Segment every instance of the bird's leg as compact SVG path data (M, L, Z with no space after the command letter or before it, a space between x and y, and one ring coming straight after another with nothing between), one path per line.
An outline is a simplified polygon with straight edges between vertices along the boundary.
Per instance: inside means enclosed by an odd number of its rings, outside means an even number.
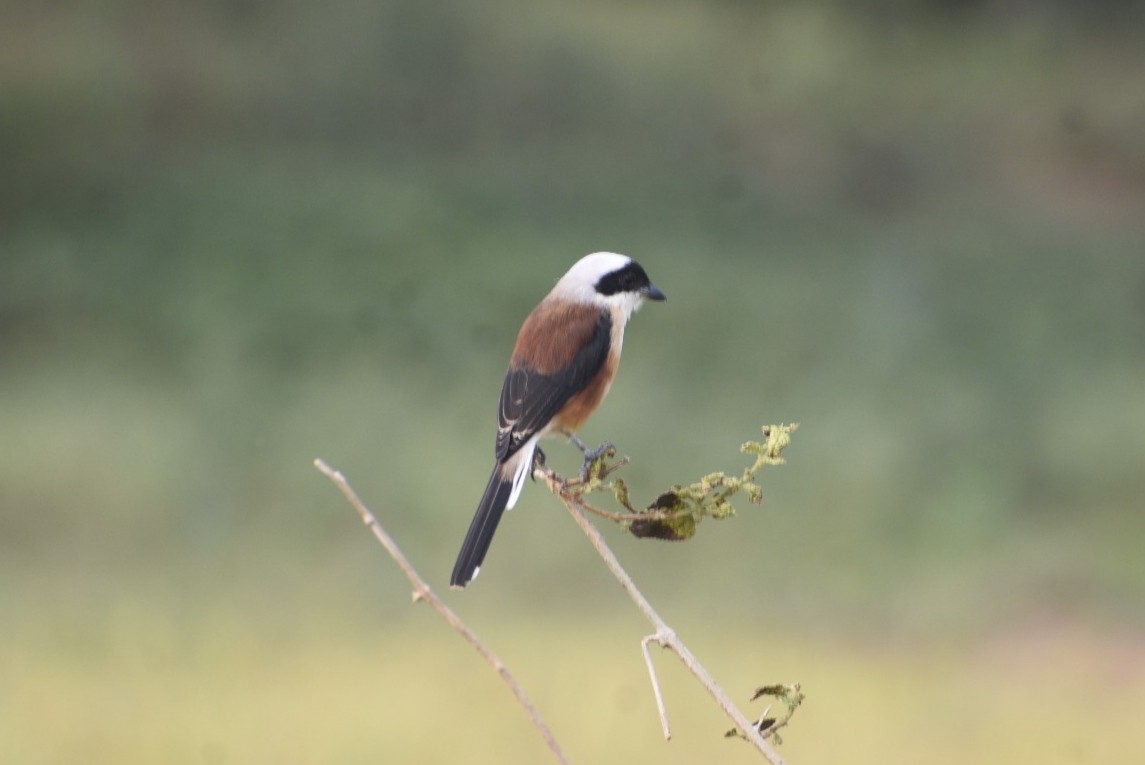
M575 446L582 451L586 458L589 455L590 451L589 447L573 433L567 433L566 435Z
M584 456L584 462L580 474L582 483L588 482L593 465L599 461L605 454L614 449L614 445L609 442L605 442L595 449L591 449L580 439L575 434L569 433L567 435L570 441L581 450Z

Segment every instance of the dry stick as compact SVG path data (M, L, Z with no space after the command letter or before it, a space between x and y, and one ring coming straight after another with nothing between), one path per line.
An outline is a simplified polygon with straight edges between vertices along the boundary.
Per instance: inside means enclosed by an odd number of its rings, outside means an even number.
M773 765L786 765L785 761L735 705L675 633L650 605L604 540L600 532L580 509L579 498L567 496L559 476L547 468L541 468L537 472L541 473L552 492L561 500L625 591L655 629L654 634L650 637L662 646L675 652L687 668L714 699L741 732L764 756Z
M658 678L649 648L649 643L657 639L657 635L653 634L644 637L641 642L641 646L649 674L665 740L671 740L671 732L664 702Z
M412 596L414 602L426 602L498 672L557 760L564 765L568 765L568 760L538 711L528 698L504 664L451 609L440 600L416 571L392 539L350 486L341 472L331 469L322 459L315 459L314 466L333 482L359 514L362 520L402 570L414 588Z

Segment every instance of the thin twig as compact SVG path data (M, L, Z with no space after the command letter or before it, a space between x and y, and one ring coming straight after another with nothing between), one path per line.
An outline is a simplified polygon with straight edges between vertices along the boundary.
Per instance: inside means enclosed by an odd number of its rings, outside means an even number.
M632 511L625 513L615 512L603 509L590 504L580 499L579 504L582 509L618 524L630 524L635 522L672 520L680 514L674 511L656 510Z
M655 633L644 637L641 642L641 646L649 673L654 695L658 710L665 740L671 740L671 732L661 689L653 661L649 649L649 643L654 640L658 641L658 637Z
M674 632L652 607L607 545L598 529L589 520L581 508L582 503L578 494L569 492L563 479L548 467L538 466L536 472L543 477L550 489L563 503L622 587L655 630L653 637L661 646L674 652L702 686L706 689L747 740L757 748L772 765L785 765L785 761L735 705L727 695Z
M396 544L350 486L341 472L331 469L322 459L316 459L313 465L336 485L410 581L413 588L412 598L414 602L424 602L433 608L465 641L469 643L500 676L509 688L518 703L524 710L554 756L563 765L568 765L568 760L538 711L528 698L506 666L451 609L438 598L409 562Z

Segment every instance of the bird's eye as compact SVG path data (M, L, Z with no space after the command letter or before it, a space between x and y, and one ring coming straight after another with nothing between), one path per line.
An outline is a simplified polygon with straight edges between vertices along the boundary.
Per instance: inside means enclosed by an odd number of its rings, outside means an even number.
M633 293L641 291L648 283L647 277L639 267L631 263L629 266L607 274L600 279L596 286L597 291L606 296L613 295L624 292Z

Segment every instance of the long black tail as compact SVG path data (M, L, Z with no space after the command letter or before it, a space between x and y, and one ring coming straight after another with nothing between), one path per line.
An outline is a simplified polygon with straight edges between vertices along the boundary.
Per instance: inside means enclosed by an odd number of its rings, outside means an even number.
M512 480L502 479L501 465L496 465L461 548L451 578L451 587L463 588L476 576L479 568L482 564L511 493Z

